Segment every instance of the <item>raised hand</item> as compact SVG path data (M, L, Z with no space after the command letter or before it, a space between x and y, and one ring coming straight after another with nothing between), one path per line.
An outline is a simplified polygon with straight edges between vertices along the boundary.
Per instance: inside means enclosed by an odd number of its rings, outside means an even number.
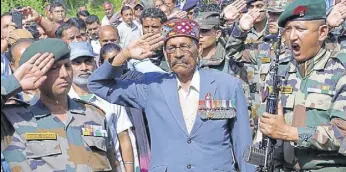
M346 17L346 0L342 2L335 5L333 9L329 15L328 14L327 21L328 25L332 27L337 27L339 26L345 21Z
M226 20L235 21L237 19L241 16L241 12L246 6L246 0L236 0L226 7L225 7L223 11L225 21Z
M185 11L178 11L176 12L175 12L169 15L168 17L169 19L173 18L177 18L182 19L187 17L187 12Z
M23 91L34 90L41 86L44 81L46 80L47 76L44 75L49 71L51 67L54 63L54 57L53 59L54 54L50 53L46 53L42 54L39 53L35 55L32 58L22 65L14 72L14 76L19 82L23 90Z
M260 11L258 10L252 10L250 11L246 12L248 13L243 14L239 21L239 25L240 29L244 30L245 31L249 31L253 26L255 21L260 15Z
M144 59L149 57L153 55L153 51L157 49L162 46L164 42L163 43L164 37L160 35L162 34L156 34L150 33L143 36L139 39L132 42L128 45L128 47L123 50L127 55L129 57L136 59Z
M32 22L36 22L39 18L40 16L38 12L36 11L31 7L25 7L17 11L22 12L23 16L23 23Z

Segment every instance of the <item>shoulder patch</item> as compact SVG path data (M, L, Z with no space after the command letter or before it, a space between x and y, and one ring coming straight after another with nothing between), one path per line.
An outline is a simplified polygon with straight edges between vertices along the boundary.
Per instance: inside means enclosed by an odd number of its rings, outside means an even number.
M100 112L100 114L106 115L104 114L106 114L105 111L98 106L92 103L79 99L73 98L73 99L76 103L81 104L81 105L86 107L87 108L93 109L94 110Z

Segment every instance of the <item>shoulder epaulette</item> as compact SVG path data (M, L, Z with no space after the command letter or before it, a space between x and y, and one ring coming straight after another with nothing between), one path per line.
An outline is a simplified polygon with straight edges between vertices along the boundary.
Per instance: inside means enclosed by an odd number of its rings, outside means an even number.
M73 98L74 101L87 107L91 107L89 108L100 111L100 113L104 115L106 114L105 111L98 106L90 102L85 101L80 99Z

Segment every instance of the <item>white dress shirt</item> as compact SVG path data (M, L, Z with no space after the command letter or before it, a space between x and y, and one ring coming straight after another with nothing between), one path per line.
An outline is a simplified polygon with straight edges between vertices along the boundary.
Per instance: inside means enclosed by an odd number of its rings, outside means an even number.
M200 75L198 70L197 69L194 73L194 74L189 87L188 90L184 90L178 78L177 77L178 90L179 98L184 118L188 133L190 133L195 122L196 117L198 109L198 105L200 89Z

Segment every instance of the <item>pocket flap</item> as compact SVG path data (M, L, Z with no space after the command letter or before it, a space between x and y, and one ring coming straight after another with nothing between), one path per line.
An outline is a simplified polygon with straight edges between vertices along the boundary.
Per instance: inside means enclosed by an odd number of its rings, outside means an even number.
M95 147L105 152L107 151L106 142L105 138L101 137L87 136L82 136L86 144L90 147Z
M307 96L305 103L305 106L308 108L318 109L322 110L326 110L330 109L332 98L330 95L325 94L313 93L309 93Z
M26 148L25 150L27 158L37 158L54 155L61 154L61 148L59 142L56 140L44 140L40 141L30 141L26 143Z

